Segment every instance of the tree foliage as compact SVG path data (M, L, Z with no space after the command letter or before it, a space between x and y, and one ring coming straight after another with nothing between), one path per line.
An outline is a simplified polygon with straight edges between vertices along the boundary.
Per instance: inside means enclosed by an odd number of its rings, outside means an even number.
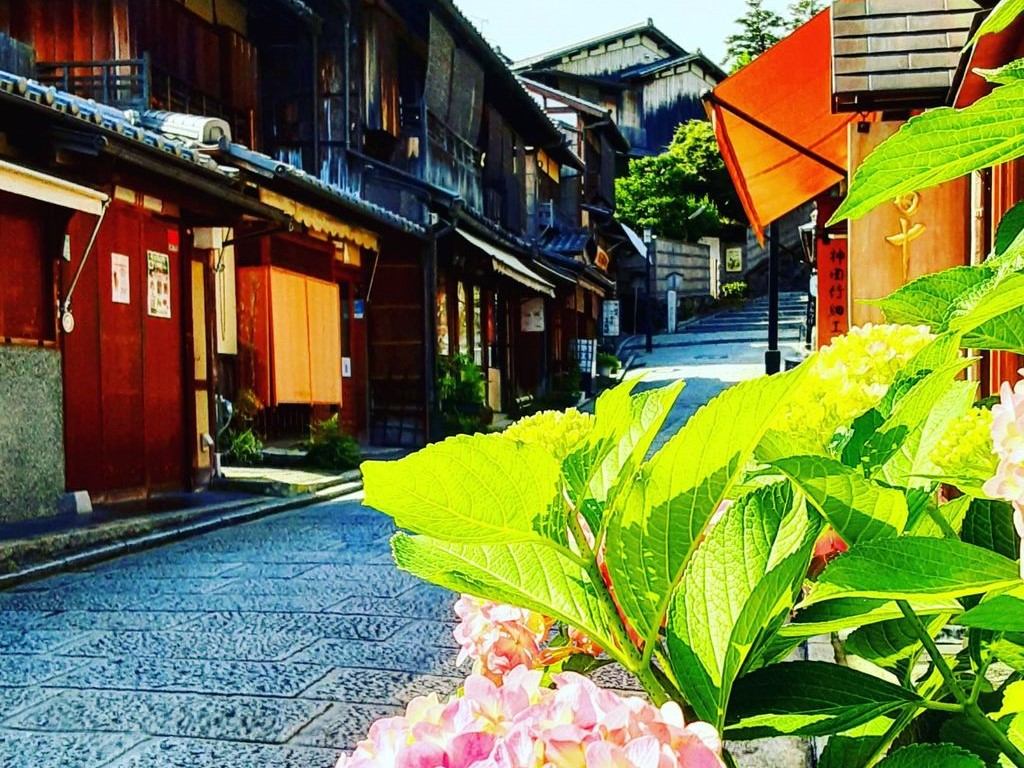
M630 162L630 175L616 180L616 205L619 218L636 229L650 227L661 236L690 241L719 233L725 225L744 222L745 217L718 147L712 126L707 121L690 121L679 126L667 151L658 156L638 159Z
M786 27L788 31L792 32L812 18L825 7L825 3L821 0L794 0L788 7L788 13L789 17L786 22Z
M779 13L763 7L763 0L746 0L746 12L735 21L741 30L725 38L727 49L725 63L731 72L735 72L766 51L783 37L788 26L786 21Z

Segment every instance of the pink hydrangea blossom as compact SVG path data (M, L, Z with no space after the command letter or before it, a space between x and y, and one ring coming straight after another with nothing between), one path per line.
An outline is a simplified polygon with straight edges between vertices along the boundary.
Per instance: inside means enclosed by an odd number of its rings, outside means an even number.
M500 687L482 675L472 675L466 682L463 695L441 704L435 696L412 701L405 715L376 722L352 755L342 756L337 768L596 768L722 768L721 743L716 730L706 723L686 723L679 706L671 702L658 709L640 698L627 698L600 688L587 678L571 673L555 675L556 690L541 687L541 673L520 665L508 673Z
M534 667L541 655L541 647L547 639L553 622L539 613L463 595L456 603L455 610L461 621L454 630L454 637L461 647L457 660L459 665L472 658L474 664L474 673L484 676L498 684L511 669L521 665Z
M984 484L983 491L991 497L1009 501L1013 504L1015 528L1022 538L1021 567L1021 577L1024 578L1024 380L1012 387L1004 381L1000 391L1000 402L992 408L992 424L991 431L994 451L1000 459L995 475Z

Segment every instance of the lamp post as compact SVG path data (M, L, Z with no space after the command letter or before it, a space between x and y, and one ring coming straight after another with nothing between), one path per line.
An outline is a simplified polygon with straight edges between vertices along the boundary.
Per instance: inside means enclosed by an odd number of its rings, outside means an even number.
M768 308L769 312L768 321L768 348L765 354L766 374L771 375L781 372L781 352L779 348L779 304L780 282L780 254L779 227L777 222L772 222L769 229L769 295Z
M652 266L655 248L655 237L650 226L646 226L644 230L644 240L647 252L645 303L646 338L645 350L650 354L653 350L653 312L652 303L653 299L652 286Z

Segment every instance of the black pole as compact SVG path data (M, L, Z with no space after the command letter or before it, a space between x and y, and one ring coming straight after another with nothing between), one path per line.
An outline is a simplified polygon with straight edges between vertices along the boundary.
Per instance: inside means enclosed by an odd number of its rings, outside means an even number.
M773 221L769 229L769 288L768 307L769 311L768 320L768 348L765 354L765 361L766 373L770 375L778 373L781 369L781 353L779 349L779 300L780 274L780 249L778 223Z
M653 310L652 306L653 298L651 285L653 241L646 242L647 253L645 303L646 335L646 341L645 348L647 353L653 352Z

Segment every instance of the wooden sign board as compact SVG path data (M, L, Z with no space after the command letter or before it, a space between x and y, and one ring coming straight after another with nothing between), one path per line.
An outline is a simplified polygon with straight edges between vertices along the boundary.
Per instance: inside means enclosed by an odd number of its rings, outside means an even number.
M969 263L969 228L970 192L969 179L965 177L920 192L906 195L880 206L859 220L849 222L849 280L851 325L885 322L882 310L860 303L866 299L883 298L917 277ZM851 176L871 151L898 130L903 123L889 121L850 126L849 132L849 159Z

